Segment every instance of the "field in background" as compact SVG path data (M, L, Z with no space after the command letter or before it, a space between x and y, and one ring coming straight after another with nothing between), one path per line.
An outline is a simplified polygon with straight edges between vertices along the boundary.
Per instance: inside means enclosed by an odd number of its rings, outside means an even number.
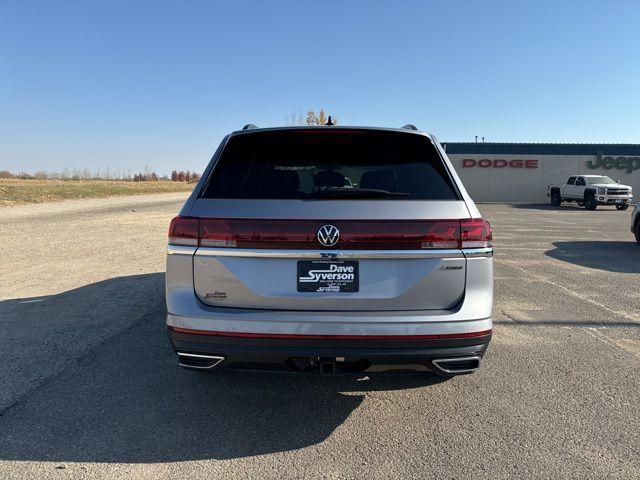
M23 179L0 179L0 206L8 206L27 203L36 203L56 201L71 199L89 198L158 193L184 191L191 191L194 187L195 183L167 181L162 180L141 182L109 180L45 180Z

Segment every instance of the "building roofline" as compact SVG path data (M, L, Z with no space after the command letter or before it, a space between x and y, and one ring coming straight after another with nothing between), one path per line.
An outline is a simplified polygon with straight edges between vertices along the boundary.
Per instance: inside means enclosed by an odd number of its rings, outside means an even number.
M448 154L489 155L493 154L530 155L595 155L600 152L604 155L623 156L627 155L634 156L640 156L640 144L620 143L530 143L502 142L442 142Z
M639 145L631 142L537 142L533 141L529 142L503 141L449 141L446 143L465 144L513 144L520 145L518 144L535 145L539 144L546 145L614 145Z

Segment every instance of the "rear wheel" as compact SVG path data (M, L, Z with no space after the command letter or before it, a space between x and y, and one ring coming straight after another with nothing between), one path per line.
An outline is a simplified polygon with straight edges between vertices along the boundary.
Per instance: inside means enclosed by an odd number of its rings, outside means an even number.
M635 236L636 240L637 243L640 244L640 220L637 220L635 224L634 231Z
M628 209L628 204L624 203L626 204L617 204L616 207L617 210L623 211Z
M597 207L597 202L594 196L590 195L585 197L584 202L585 209L590 210L595 210Z
M556 207L561 205L562 200L561 196L558 191L553 191L551 194L551 205Z

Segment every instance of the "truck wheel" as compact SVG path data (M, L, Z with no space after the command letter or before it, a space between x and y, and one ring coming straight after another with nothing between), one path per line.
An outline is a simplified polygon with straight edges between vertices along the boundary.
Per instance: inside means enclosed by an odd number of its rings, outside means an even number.
M628 204L624 203L626 204L616 204L616 209L618 210L623 211L628 209Z
M635 224L634 232L636 240L637 243L640 244L640 220L637 220Z
M562 199L559 193L555 191L551 193L551 205L556 207L561 205L562 201Z
M597 207L597 202L594 196L592 195L588 195L590 196L585 197L584 202L585 209L590 210L595 210Z

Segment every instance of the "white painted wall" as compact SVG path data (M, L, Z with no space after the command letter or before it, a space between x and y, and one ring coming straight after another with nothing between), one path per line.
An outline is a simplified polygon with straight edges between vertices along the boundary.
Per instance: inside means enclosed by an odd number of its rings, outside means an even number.
M596 155L502 155L448 154L471 197L477 202L505 202L546 203L550 200L546 196L547 184L564 184L568 177L576 174L595 175L606 175L625 184L633 187L634 198L633 203L637 201L640 194L640 169L629 174L626 170L610 169L593 169L587 168L587 161L596 161ZM516 159L525 160L538 160L538 168L495 168L491 167L485 168L478 167L462 168L463 159L473 159L477 161L484 159L501 159L509 161Z

